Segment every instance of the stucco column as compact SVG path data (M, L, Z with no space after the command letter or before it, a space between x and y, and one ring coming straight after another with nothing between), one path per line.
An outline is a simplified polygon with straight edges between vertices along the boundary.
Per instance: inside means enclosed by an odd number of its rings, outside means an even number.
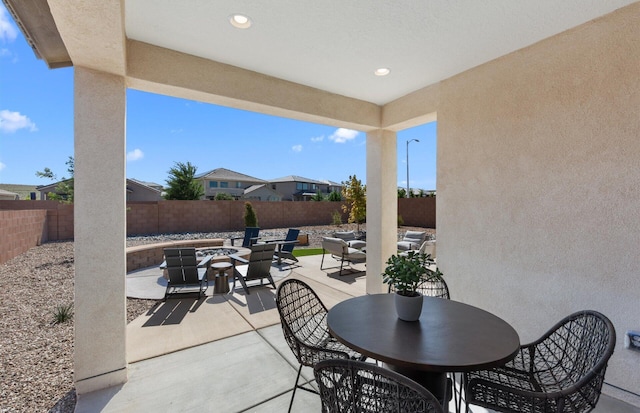
M376 130L367 133L366 147L367 159L367 175L366 184L367 206L367 268L366 291L370 294L384 292L381 274L389 257L397 252L397 141L395 132L386 130Z
M126 261L125 137L126 91L124 78L79 67L75 67L75 128L75 199L74 203L75 303L74 318L75 330L74 379L77 393L80 394L126 382L127 378L126 361L126 308L125 285Z

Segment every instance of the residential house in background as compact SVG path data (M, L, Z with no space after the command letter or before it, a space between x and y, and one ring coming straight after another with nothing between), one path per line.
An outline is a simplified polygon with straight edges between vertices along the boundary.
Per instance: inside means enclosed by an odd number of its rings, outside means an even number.
M243 196L245 189L255 185L262 185L267 183L267 181L223 168L219 168L194 176L196 180L202 183L205 192L204 199L214 199L217 194L222 193L228 194L235 199L239 199Z
M162 186L154 183L147 183L133 179L126 178L126 201L157 201L162 200ZM58 190L58 186L62 181L36 187L37 190L40 191L40 200L46 200L50 199L50 194L55 193L62 196L64 200L67 194L61 193Z
M282 197L279 193L271 189L268 184L263 184L259 185L254 185L246 189L245 190L242 199L248 200L267 201L281 201Z
M0 190L0 200L18 200L19 198L19 194L1 189Z
M149 183L132 179L126 179L126 197L127 201L158 201L163 199L162 194L163 186L153 183Z
M54 193L62 197L62 199L66 199L68 194L61 192L58 187L61 183L70 181L70 179L56 182L46 185L42 185L35 187L40 193L40 200L50 200L50 194Z
M282 194L282 200L297 201L308 201L319 191L325 196L330 183L315 180L294 175L268 180L272 190Z
M322 193L327 195L333 192L341 193L342 189L342 184L328 180L323 180L322 183L321 187L321 191Z

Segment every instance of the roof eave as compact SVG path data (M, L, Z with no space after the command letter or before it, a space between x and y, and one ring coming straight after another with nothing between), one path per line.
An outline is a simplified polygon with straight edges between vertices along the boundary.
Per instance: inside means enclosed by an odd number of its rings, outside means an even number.
M57 27L46 0L2 0L6 7L13 17L27 41L32 48L36 57L44 61L50 69L74 66L71 59Z

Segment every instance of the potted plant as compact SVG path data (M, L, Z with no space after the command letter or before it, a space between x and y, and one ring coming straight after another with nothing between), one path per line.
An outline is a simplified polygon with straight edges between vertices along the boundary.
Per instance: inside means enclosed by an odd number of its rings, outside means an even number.
M386 263L387 265L383 274L383 282L389 284L395 292L395 304L398 317L405 321L418 321L422 308L423 301L422 296L417 290L424 277L429 271L427 267L431 262L430 255L421 254L411 251L409 253L391 256Z

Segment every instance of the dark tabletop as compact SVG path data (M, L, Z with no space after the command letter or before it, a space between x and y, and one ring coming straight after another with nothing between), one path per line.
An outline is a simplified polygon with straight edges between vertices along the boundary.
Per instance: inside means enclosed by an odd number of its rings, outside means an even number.
M397 318L394 302L394 294L376 294L353 298L335 305L329 312L327 321L331 334L344 344L367 356L396 366L434 372L460 372L486 368L500 365L514 357L520 346L519 336L511 326L500 318L488 312L472 306L458 302L434 297L425 297L420 320L415 322L406 322Z

